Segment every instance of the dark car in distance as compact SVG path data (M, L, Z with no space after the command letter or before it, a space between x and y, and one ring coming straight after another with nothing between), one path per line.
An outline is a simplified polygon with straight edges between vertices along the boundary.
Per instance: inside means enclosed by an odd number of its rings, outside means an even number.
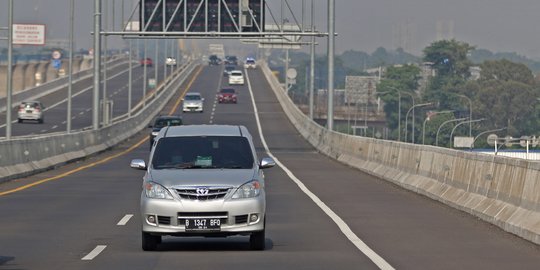
M209 60L209 65L220 65L222 61L217 55L210 55Z
M158 135L160 131L163 127L172 126L178 126L183 125L183 122L182 117L173 115L161 115L155 118L153 125L149 125L149 128L152 128L151 132L149 136L150 149L151 149L154 142L154 138Z
M234 103L236 104L238 100L237 97L237 95L235 89L231 88L222 88L218 94L218 102L221 103Z
M225 59L225 63L226 65L230 65L237 66L238 64L238 58L235 56L226 56Z
M234 70L236 70L236 66L232 65L226 65L224 68L224 70L223 75L225 76L229 76L230 72Z

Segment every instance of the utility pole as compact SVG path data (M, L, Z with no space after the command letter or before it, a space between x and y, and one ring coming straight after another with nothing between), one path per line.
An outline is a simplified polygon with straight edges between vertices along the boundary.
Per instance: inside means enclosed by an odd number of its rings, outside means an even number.
M330 131L334 129L334 121L333 117L334 109L334 102L333 98L334 94L334 71L335 49L335 0L328 0L328 33L329 31L328 40L328 90L327 88L328 96L328 102L327 123L328 123L327 127Z
M310 54L310 76L309 99L309 115L310 119L314 120L314 98L315 66L315 37L313 36L311 37ZM314 24L314 0L312 0L311 3L311 30L313 33L315 29Z
M13 73L13 4L13 0L9 0L8 13L8 57L7 78L7 82L6 105L6 139L9 140L11 139L12 127L11 123L12 113L12 83L13 81L12 77Z
M68 134L71 133L71 120L72 98L72 87L73 79L72 81L73 73L73 62L74 40L74 0L70 0L70 29L69 38L70 42L69 61L68 87L67 108L66 130Z
M93 87L94 85L93 94L93 130L99 130L99 97L100 85L101 53L101 0L95 0L94 9L95 9L94 22L94 76Z

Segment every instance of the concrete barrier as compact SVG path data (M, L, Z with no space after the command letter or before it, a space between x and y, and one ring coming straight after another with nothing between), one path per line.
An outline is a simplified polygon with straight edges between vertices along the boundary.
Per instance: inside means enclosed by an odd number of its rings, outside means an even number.
M146 107L134 113L133 117L119 121L111 125L98 130L79 131L68 134L64 133L50 134L39 136L18 137L9 141L0 141L0 182L32 174L52 168L61 164L87 156L107 149L131 137L145 128L158 112L162 110L168 101L178 91L178 86L186 80L196 67L194 63L188 62L178 69L171 77L171 82L167 84L162 84L154 99L149 100Z
M327 130L304 115L289 98L267 65L261 64L260 66L289 119L303 137L321 152L341 162L451 206L474 215L503 229L540 245L540 162L523 160L436 147L375 139L349 135Z

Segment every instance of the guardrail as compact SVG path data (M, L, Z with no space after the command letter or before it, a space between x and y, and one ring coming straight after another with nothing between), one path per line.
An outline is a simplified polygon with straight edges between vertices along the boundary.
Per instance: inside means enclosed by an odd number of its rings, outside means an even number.
M68 82L68 76L63 76L47 82L35 87L28 88L24 90L14 93L12 97L12 107L14 108L18 106L20 102L30 99L38 99L41 97L49 94L59 90L67 86ZM74 84L80 81L93 77L93 69L89 68L78 72L73 74L73 82ZM121 56L112 58L108 63L107 70L110 70L128 62L128 58ZM0 112L4 112L6 109L6 97L0 97L0 104L3 104L0 107Z
M381 178L392 182L407 189L424 195L471 214L532 242L540 245L540 163L536 162L455 150L450 149L354 136L331 131L319 125L310 119L292 102L266 64L260 66L289 119L303 137L322 153L341 162Z
M21 137L8 141L0 141L0 182L50 169L61 164L103 151L129 138L145 128L153 118L166 104L175 93L179 84L183 83L197 66L190 61L183 65L171 77L170 83L160 85L162 89L156 93L156 98L149 100L146 107L141 109L130 118L116 122L109 126L96 130L81 131L68 134L49 134L45 136L33 137Z

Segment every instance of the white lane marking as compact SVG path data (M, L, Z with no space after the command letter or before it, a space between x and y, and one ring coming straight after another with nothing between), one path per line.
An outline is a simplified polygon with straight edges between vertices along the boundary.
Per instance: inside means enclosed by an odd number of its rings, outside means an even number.
M63 121L62 124L66 124L67 122L68 121Z
M100 254L107 246L105 245L98 245L97 247L84 257L80 260L92 260Z
M51 129L55 129L59 127L56 125L54 125L54 127L53 125Z
M78 114L80 115L84 115L84 113L86 112L82 111Z
M77 116L74 116L73 115L72 120L77 118L75 117Z
M394 268L360 239L340 217L304 185L302 181L295 176L292 172L271 153L265 140L262 130L262 128L257 109L247 69L245 71L252 103L254 109L256 121L261 141L267 153L276 163L281 169L283 169L292 181L297 184L300 189L309 197L334 221L345 236L364 254L381 269L388 270L393 270Z
M92 109L93 108L90 108L86 109L86 112L90 112Z
M40 131L41 133L48 132L46 131L48 130L44 129Z
M125 226L133 216L133 214L128 214L124 216L117 224L119 226Z

